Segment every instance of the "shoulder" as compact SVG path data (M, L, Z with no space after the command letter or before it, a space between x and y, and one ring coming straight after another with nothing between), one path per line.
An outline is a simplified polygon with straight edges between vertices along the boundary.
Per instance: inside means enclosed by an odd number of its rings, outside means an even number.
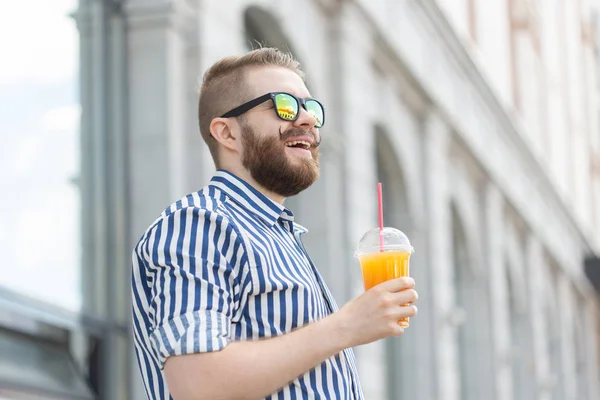
M185 196L173 203L162 212L146 230L138 242L138 246L148 241L157 230L163 231L165 229L181 229L187 226L202 223L215 223L228 225L233 224L227 206L228 199L226 195L218 189L208 186L197 192L191 193ZM235 226L233 228L237 230Z
M208 186L197 192L192 193L185 196L172 204L164 210L157 220L158 221L169 217L174 214L179 214L183 212L189 212L189 210L195 210L206 213L219 213L224 214L225 206L228 199L226 195L220 190L210 186Z

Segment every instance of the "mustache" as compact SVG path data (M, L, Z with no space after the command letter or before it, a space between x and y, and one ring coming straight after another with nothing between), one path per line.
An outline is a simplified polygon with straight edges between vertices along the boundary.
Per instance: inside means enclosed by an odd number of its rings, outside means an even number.
M310 148L317 148L321 145L321 140L320 136L318 142L316 139L316 135L312 131L295 128L290 128L283 132L281 131L281 127L279 127L280 140L284 141L292 137L296 137L301 136L308 135L312 136L313 142Z

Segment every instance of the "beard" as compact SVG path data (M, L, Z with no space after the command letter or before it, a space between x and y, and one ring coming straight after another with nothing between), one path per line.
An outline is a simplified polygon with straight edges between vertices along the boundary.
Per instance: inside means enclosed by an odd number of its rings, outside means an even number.
M319 176L319 156L318 147L320 143L315 141L309 149L312 157L298 158L294 161L289 158L284 143L286 139L307 134L303 129L292 128L280 133L276 138L270 137L260 138L248 124L243 124L241 137L244 148L241 158L242 165L249 171L253 179L264 188L283 197L289 197L297 194L311 186ZM314 137L313 132L308 132Z

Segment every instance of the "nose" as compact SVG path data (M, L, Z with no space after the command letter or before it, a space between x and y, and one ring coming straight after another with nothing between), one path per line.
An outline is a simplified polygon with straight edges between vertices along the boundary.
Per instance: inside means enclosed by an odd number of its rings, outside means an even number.
M303 107L300 107L300 114L296 120L294 121L294 125L297 127L305 129L312 129L315 125L317 121L316 118Z
M294 122L293 125L298 128L305 130L311 130L315 135L315 140L320 140L318 128L315 128L315 124L317 123L317 119L303 107L300 107L300 113L298 117Z

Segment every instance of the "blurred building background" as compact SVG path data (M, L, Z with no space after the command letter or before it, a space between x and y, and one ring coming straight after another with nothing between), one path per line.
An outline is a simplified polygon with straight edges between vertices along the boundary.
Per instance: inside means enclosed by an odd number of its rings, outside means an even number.
M411 268L420 294L419 313L404 336L355 349L367 400L435 399L440 400L591 400L600 399L600 311L597 295L600 247L600 2L596 0L229 0L22 0L0 4L0 95L1 117L0 176L0 399L144 399L133 351L130 312L130 251L144 230L170 202L205 185L215 169L197 129L196 110L199 76L219 57L243 52L261 43L293 52L307 71L309 90L327 105L328 123L322 131L322 178L312 187L286 204L310 230L305 243L340 304L362 292L362 278L352 250L364 231L376 225L376 182L383 181L386 224L407 232L416 249Z

